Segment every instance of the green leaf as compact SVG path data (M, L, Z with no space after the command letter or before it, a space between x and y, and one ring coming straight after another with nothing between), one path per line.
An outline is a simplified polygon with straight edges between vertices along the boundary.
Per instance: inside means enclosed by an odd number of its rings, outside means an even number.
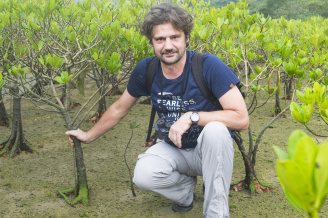
M253 84L251 84L251 90L255 92L257 92L260 88L262 86L258 85L256 86Z
M91 16L89 12L86 12L85 15L85 20L88 24L90 22L91 18Z
M317 155L318 149L318 148L314 141L313 141L311 137L307 136L303 136L298 140L295 148L294 159L296 163L300 166L300 170L302 171L304 176L306 176L308 181L312 181L315 165L315 160Z
M98 59L98 54L95 52L94 51L93 57L95 60Z
M134 129L136 126L136 122L130 122L130 129Z
M44 66L45 66L43 57L40 55L40 58L38 59L40 63Z
M74 75L70 75L66 77L63 79L63 81L66 85L67 84L73 76Z
M55 9L55 0L50 0L50 9L51 11Z
M38 49L40 52L42 48L44 44L44 42L43 41L39 41L38 45Z
M304 111L304 122L306 126L307 124L310 120L312 116L313 110L313 105L310 104L308 105L303 104L302 107Z
M246 33L247 30L249 26L247 22L248 21L243 20L245 21L242 21L241 26L242 32L245 33Z
M5 81L4 80L0 80L0 89L3 85L4 87Z
M289 202L292 207L296 209L299 213L303 214L302 210L301 210L300 206L297 205L292 199L289 194L287 190L283 188L287 201Z
M257 74L261 73L263 69L263 67L256 66L254 69Z
M62 83L60 84L64 84L64 82L61 77L57 76L56 78L57 82Z
M19 71L22 76L25 76L28 70L28 67L24 67L26 68L22 69Z
M280 160L282 161L288 159L288 154L280 148L276 146L273 146L275 152L279 159Z
M253 81L255 78L254 74L252 73L251 72L250 77Z
M31 43L33 47L36 51L38 51L38 47L34 42Z
M296 87L299 89L303 88L302 87L302 82L298 83L297 82Z
M325 197L327 195L328 189L328 160L327 156L328 152L328 142L325 142L321 144L320 143L317 156L315 162L315 166L314 175L315 181L316 191L321 197Z
M68 76L68 72L67 71L63 71L61 74L61 77L62 79Z
M64 59L60 59L60 61L58 61L58 63L56 67L58 68L62 66L65 62L65 60Z
M5 61L7 59L8 55L8 53L6 53L3 58Z
M287 149L288 153L289 159L294 160L295 149L298 141L299 141L301 137L306 136L308 135L304 132L300 130L296 130L292 132L288 139Z
M280 161L278 160L276 164L276 171L280 182L283 188L287 190L291 200L296 204L308 212L310 210L315 198L311 185L311 181L308 181L300 168L298 164L291 160Z
M0 73L0 90L1 88L5 83L5 82L2 78L2 76L3 78L2 73Z

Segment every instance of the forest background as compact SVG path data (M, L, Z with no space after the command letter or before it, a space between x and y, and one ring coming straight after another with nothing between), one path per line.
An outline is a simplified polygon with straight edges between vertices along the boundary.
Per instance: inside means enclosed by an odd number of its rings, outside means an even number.
M265 0L267 1L259 0L248 0L248 7L250 11L250 14L254 14L258 12L262 13L265 17L270 16L273 18L278 18L282 16L287 19L300 19L305 20L313 16L321 16L324 18L328 18L328 0L315 0L311 1L305 0ZM235 3L239 0L211 0L210 2L212 6L217 7L222 7L232 2ZM210 0L206 0L207 2Z

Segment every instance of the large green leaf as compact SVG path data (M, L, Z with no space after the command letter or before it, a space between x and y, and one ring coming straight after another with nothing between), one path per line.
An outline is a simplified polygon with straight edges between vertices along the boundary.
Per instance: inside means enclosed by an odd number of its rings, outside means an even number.
M288 159L288 154L280 148L276 146L273 146L274 149L277 156L278 156L279 160L283 161L284 160Z
M307 124L310 120L312 116L313 110L313 105L309 104L307 105L303 104L302 107L302 108L304 112L304 124L307 125Z
M294 160L295 149L298 141L302 137L307 135L306 133L300 130L296 130L292 132L288 139L287 149L288 153L289 159Z
M318 150L318 148L314 141L313 141L311 137L307 136L302 136L297 142L297 144L295 149L294 158L295 162L299 165L301 170L303 171L303 175L305 175L306 176L308 181L312 181L315 165L315 161Z
M248 29L249 25L247 22L248 21L243 20L245 21L242 21L241 25L241 29L244 34L245 34Z
M328 191L328 160L327 156L328 152L328 142L324 142L323 144L319 145L318 153L315 162L315 167L314 174L315 182L316 192L322 197L326 196Z
M300 213L302 213L302 211L299 205L296 204L292 199L292 198L286 189L283 187L284 192L287 200L293 208L294 208Z
M312 206L315 201L315 197L312 189L310 181L308 181L306 176L302 172L300 166L291 160L280 161L278 160L276 164L276 170L281 184L288 192L291 200L296 204L305 210L310 211Z
M302 106L295 102L292 102L290 106L290 110L294 119L303 124L304 124L304 111L302 107Z

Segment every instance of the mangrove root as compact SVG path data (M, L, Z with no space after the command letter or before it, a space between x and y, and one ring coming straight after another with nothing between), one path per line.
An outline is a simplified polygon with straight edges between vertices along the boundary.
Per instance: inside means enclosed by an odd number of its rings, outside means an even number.
M261 183L256 177L257 176L253 176L253 180L251 180L250 184L247 184L246 180L243 180L235 184L231 184L230 186L230 190L236 191L240 191L244 189L249 189L253 195L255 191L258 193L263 193L268 192L272 190L274 190L267 185Z

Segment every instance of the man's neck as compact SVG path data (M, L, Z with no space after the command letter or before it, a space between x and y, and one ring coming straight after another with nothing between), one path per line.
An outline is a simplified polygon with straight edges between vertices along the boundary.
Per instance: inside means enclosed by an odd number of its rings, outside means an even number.
M167 65L161 62L162 71L165 78L170 79L175 79L179 77L183 72L186 63L187 55L187 51L186 51L181 59L176 63L171 65Z

